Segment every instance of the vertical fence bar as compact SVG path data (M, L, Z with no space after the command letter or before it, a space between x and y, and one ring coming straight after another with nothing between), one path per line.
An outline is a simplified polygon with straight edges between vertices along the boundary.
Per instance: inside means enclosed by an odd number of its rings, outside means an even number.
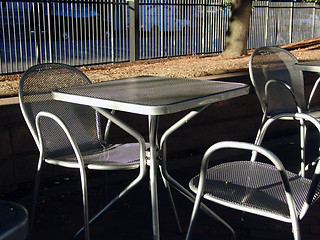
M293 19L294 7L293 3L294 5L293 1L291 4L290 15L290 22L291 22L289 31L290 35L289 37L290 41L290 43L292 43L293 37Z
M11 10L8 10L9 6L9 3L5 3L7 4L7 11L8 27L8 38L9 42L8 40L9 49L11 49L13 49L14 53L16 51L15 46L12 48L11 33L10 25L8 24L10 24L9 19L10 21L9 12ZM9 61L11 68L10 70L13 71L13 65L12 67L13 61L13 54L10 50L9 54L8 59L9 57ZM12 4L14 3L11 3L11 7L13 7Z
M17 12L18 30L15 35L16 37L16 44L19 44L19 51L17 55L16 62L16 66L17 70L19 70L19 66L20 64L20 67L23 62L22 57L23 53L22 44L22 27L20 23L20 18L21 20L20 13L21 8L23 12L23 7L24 3L21 3L17 2L17 7L18 11ZM20 63L19 65L19 61L20 59Z
M139 0L111 0L66 0L62 1L45 0L41 1L20 0L16 1L2 1L0 8L0 23L2 31L0 33L1 52L0 59L0 74L20 72L39 62L63 62L72 65L78 65L97 64L142 59L177 56L181 55L218 53L223 50L228 17L231 9L222 7L224 3L222 0L183 0L140 0L140 6L141 14L139 14ZM258 19L251 19L251 36L247 46L256 47L263 45L280 45L319 36L320 32L319 7L314 3L296 3L260 1L253 3L255 7L264 10L254 11L266 15ZM131 8L130 3L138 12L137 19L130 21ZM305 22L308 26L303 26L301 22ZM133 29L135 33L129 33Z
M5 15L4 8L4 4L0 4L1 17L0 21L1 19L2 32L0 32L1 35L2 33L3 45L3 49L6 49L6 37L5 30L4 13ZM6 55L7 55L5 50L3 54L0 54L0 73L8 73L7 66L6 61L7 63Z
M314 36L315 30L315 11L316 3L313 3L314 6L312 10L313 21L312 22L312 31L311 36L312 34L311 38L312 38L316 37Z
M114 41L115 35L115 18L114 13L115 9L114 4L113 2L110 6L111 28L111 40L110 44L111 54L111 62L115 63L115 45Z
M10 45L14 47L14 51L12 55L11 56L11 67L12 69L17 68L17 43L16 32L15 15L15 10L14 2L11 2L11 10L13 26L12 31L12 37L13 41Z
M207 18L207 11L205 2L203 2L203 13L202 28L201 26L202 30L202 40L201 38L202 54L206 53L205 52L205 50L206 44L205 46L206 40L206 31L205 31L207 24L206 26Z
M140 46L139 41L139 33L138 28L139 30L139 4L138 0L130 0L129 3L129 25L130 31L129 29L130 47L130 61L134 61L139 59L139 55L140 51L139 46Z
M264 41L265 39L264 43L265 47L267 45L268 33L268 29L269 15L270 14L269 11L269 2L267 2L267 11L266 15L265 28L265 37Z

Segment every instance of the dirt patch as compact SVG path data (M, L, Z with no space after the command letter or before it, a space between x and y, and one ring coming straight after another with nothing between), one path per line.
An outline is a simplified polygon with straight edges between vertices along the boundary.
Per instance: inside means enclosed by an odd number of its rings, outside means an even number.
M150 60L139 60L139 61L86 67L80 67L79 69L85 73L92 82L98 82L122 78L145 75L152 75L187 78L194 78L221 74L248 70L249 59L252 52L252 50L248 50L248 55L236 58L227 58L220 55L205 55L187 56ZM316 38L282 46L284 48L291 51L296 56L299 61L303 61L320 60L320 38ZM18 92L18 83L22 74L10 75L0 76L0 97L11 96L16 96Z

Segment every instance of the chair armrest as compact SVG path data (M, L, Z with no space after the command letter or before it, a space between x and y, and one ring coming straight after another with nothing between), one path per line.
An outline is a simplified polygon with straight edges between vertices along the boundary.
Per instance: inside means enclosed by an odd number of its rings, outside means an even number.
M261 143L267 130L272 123L278 120L289 119L291 118L293 120L302 120L307 121L311 123L315 126L319 133L320 135L320 122L315 118L307 114L303 113L281 113L283 114L279 114L268 119L263 125L260 132L260 136L258 140L257 138L256 144L259 145L261 145Z
M292 87L285 82L281 80L270 79L272 80L268 80L265 86L265 90L266 102L268 105L268 90L270 86L270 85L275 84L279 84L283 86L288 90L292 97L293 101L294 101L297 108L297 112L301 113L302 111L298 104L297 100L293 91Z
M146 167L146 143L144 139L140 133L131 127L120 119L116 117L112 111L110 111L110 112L104 109L97 107L91 107L94 109L104 116L104 117L108 118L111 122L115 124L126 132L134 138L139 142L140 150L140 163L141 161L140 168L147 168ZM144 171L146 169L142 170Z
M78 145L75 140L70 131L66 125L59 117L54 114L48 112L40 111L36 116L36 127L39 141L40 151L40 155L43 156L44 152L44 141L41 128L41 123L40 119L45 117L53 120L59 125L66 135L72 147L79 165L79 168L84 171L84 162Z
M247 150L257 152L266 157L279 171L282 182L287 200L290 216L292 216L292 220L294 228L294 234L297 234L299 232L298 228L298 217L293 197L292 190L286 171L282 163L277 156L270 151L258 145L249 143L232 141L222 141L224 142L219 142L211 146L205 153L201 163L200 175L199 179L198 190L196 198L196 202L199 202L202 197L203 197L203 193L205 188L206 177L209 163L211 157L214 152L220 149L228 148L239 149Z
M310 94L307 105L307 110L311 109L310 108L311 103L314 95L317 89L320 82L320 77L319 77L313 86L313 87Z
M106 144L107 145L108 145L108 141L110 129L112 124L112 121L111 120L107 118L107 122L105 128L103 139ZM113 115L115 114L115 110L111 110L110 114L111 113Z
M268 158L275 167L280 171L285 171L285 169L282 163L275 154L259 145L255 144L248 143L235 141L223 141L217 143L213 145L206 151L202 160L201 171L205 171L208 167L209 161L213 152L217 151L217 150L226 148L233 149L239 149L248 150L260 153L261 154Z

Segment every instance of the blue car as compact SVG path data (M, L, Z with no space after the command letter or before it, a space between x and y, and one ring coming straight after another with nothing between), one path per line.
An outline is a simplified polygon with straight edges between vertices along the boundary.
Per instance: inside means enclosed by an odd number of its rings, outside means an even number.
M85 4L83 3L73 4L57 2L51 2L49 3L35 3L32 8L30 16L31 18L31 25L30 23L31 34L38 38L50 38L56 40L86 40L106 38L110 37L111 26L110 21L99 14L94 8L92 4Z

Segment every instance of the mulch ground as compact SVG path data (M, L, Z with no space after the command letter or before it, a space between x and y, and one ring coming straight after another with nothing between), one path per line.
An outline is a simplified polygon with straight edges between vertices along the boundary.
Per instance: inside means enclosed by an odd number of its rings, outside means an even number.
M159 59L141 60L133 62L128 62L112 64L107 64L95 66L86 66L78 68L85 73L92 82L97 82L142 75L152 75L187 78L194 78L240 71L247 71L250 55L253 50L248 50L248 55L236 58L227 58L217 54L211 55L204 55L186 56L165 58ZM320 37L316 38L310 39L294 43L281 46L281 47L290 51L296 56L299 61L316 60L320 59ZM18 84L22 74L23 73L0 76L0 97L18 96Z

